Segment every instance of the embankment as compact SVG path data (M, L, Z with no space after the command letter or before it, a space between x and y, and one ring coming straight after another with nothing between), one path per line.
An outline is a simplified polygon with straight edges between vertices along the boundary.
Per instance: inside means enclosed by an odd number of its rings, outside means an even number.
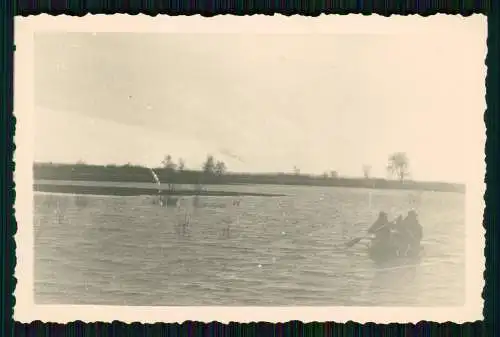
M193 170L173 171L162 168L153 168L162 183L171 184L206 185L260 184L283 185L323 186L380 189L398 189L432 191L465 193L465 185L445 182L430 182L408 181L402 183L398 181L376 178L371 179L359 178L329 177L280 173L261 174L239 173L227 173L223 175L215 175ZM41 180L93 181L98 182L126 182L149 183L153 182L151 170L145 167L129 165L119 166L111 165L105 166L81 164L34 163L34 180Z
M34 191L41 192L61 193L76 194L122 196L157 195L159 190L152 188L134 187L104 186L65 185L42 184L36 182L33 186ZM251 196L259 196L272 197L283 196L279 194L250 193L219 191L208 191L204 190L198 191L190 190L184 189L186 190L180 190L170 191L162 190L162 195L189 196L232 196L236 197Z

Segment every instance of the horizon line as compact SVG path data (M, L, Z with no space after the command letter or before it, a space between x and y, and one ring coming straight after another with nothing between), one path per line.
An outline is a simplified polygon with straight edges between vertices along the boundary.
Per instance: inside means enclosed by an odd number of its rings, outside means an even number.
M157 166L149 166L141 164L132 164L134 163L120 164L113 163L105 164L96 164L84 162L55 162L33 161L33 165L41 164L50 165L64 165L68 166L72 165L106 167L138 167L152 170L165 169L165 167ZM268 171L251 172L245 171L228 171L223 174L228 175L235 175L242 174L258 176L269 175L283 175L296 176L320 178L324 176L324 173L311 173L301 172L297 174L292 172ZM388 179L387 177L373 176L368 178L361 176L351 176L343 175L334 170L327 172L329 173L333 171L337 172L338 176L334 177L328 176L328 179L362 180L367 180L392 181L397 182L397 179ZM407 179L402 183L417 183L438 184L459 185L466 186L466 182L457 182L437 180L419 180ZM173 171L180 172L184 171L195 172L204 172L201 168L196 169L186 168L180 171L177 168Z

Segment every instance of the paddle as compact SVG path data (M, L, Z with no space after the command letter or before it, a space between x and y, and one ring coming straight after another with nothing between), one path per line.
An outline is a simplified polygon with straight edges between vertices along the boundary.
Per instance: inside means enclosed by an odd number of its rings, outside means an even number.
M368 236L366 235L362 237L358 237L351 240L345 243L344 246L347 248L349 248L360 242L363 239L367 238Z
M361 241L362 240L369 237L369 235L363 235L365 236L355 238L345 243L344 245L346 248L350 248ZM391 222L380 227L375 231L373 232L375 233L384 228L390 225L391 225Z

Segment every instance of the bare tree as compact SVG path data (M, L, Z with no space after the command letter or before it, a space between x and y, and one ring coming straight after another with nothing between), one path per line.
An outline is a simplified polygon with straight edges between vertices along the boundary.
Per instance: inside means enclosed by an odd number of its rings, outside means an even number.
M175 190L175 186L172 180L177 166L173 161L173 159L171 155L166 155L162 161L162 165L165 170L166 168L166 180L168 188L169 193L173 193Z
M408 177L410 173L409 168L409 160L405 152L397 152L390 155L388 159L388 164L387 169L389 174L394 177L395 176L400 182L404 182L404 180Z
M178 166L174 163L171 155L166 155L162 162L162 166L170 171L175 171L177 167Z
M219 175L220 176L225 174L227 170L226 164L222 161L217 161L215 165L214 170L215 174Z
M212 155L208 155L206 160L203 165L203 172L207 174L213 174L215 170L215 160L213 156Z
M363 174L365 179L370 179L371 177L371 171L372 167L369 165L363 165Z

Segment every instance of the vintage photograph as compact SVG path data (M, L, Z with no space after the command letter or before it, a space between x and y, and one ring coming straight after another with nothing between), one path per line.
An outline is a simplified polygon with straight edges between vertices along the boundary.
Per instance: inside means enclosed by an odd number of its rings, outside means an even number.
M229 311L244 307L274 307L415 308L465 308L481 294L482 284L472 284L467 275L481 281L485 262L472 257L483 255L482 209L471 212L467 204L482 205L481 189L484 176L484 139L486 20L481 17L447 19L443 17L415 18L401 34L391 28L392 21L405 25L405 19L378 18L385 25L377 32L376 20L366 19L366 28L340 31L309 21L287 31L285 26L275 31L262 29L216 30L214 20L205 29L133 29L97 29L81 24L73 29L31 29L30 48L16 47L30 57L31 97L20 107L29 106L30 112L18 118L18 131L29 117L28 145L18 147L17 156L27 155L32 213L23 218L30 234L29 248L18 241L18 249L31 249L32 305L49 306L170 307L225 307Z

